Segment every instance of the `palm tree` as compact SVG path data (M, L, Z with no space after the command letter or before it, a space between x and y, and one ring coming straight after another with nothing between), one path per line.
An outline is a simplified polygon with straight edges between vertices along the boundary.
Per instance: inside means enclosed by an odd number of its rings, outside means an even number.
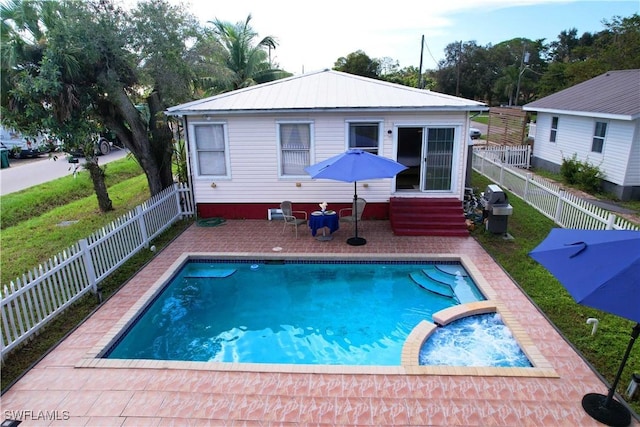
M208 21L214 26L213 31L222 47L218 59L224 67L224 72L215 77L221 85L221 90L233 90L250 86L259 83L271 81L290 76L291 74L274 67L271 61L271 49L276 49L277 43L273 36L268 36L256 43L254 42L258 35L250 26L251 14L245 21L234 24L218 20Z

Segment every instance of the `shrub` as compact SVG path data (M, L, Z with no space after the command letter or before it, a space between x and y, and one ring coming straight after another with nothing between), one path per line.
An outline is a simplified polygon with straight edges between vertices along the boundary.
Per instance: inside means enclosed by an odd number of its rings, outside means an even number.
M562 176L566 183L572 185L576 185L578 182L579 171L580 167L580 163L577 159L577 154L574 153L572 157L568 159L563 157L563 161L561 165L560 171Z
M570 159L564 158L560 170L562 176L566 183L570 185L574 185L583 190L590 193L596 193L600 191L603 177L603 173L598 166L592 164L587 161L579 161L577 158L577 154L574 153Z

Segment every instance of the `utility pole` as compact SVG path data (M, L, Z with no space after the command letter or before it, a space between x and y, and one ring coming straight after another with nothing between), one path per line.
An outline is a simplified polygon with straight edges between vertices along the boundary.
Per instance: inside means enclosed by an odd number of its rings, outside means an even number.
M523 47L523 54L521 58L521 62L519 74L517 83L517 87L515 99L515 106L519 105L518 104L518 101L520 88L521 78L524 72L527 68L529 61L530 53L525 50L527 46Z
M456 58L456 69L457 67L456 74L456 96L460 96L459 86L460 82L461 64L462 42L461 40L458 45L458 48Z
M419 73L418 86L419 90L424 88L424 83L422 71L423 61L424 41L424 35L422 35L421 41L421 45L419 67Z

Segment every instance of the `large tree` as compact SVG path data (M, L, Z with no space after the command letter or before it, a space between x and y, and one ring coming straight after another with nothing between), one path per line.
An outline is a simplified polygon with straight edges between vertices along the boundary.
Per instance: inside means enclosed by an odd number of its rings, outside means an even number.
M381 64L379 60L370 58L363 50L357 50L357 51L350 53L345 57L341 57L336 60L333 69L339 71L371 78L379 78L381 73Z
M195 78L189 65L198 57L189 49L203 45L196 40L202 34L195 18L187 13L183 7L173 6L164 0L140 2L131 12L120 9L110 0L32 2L21 0L14 0L11 7L16 11L29 11L10 14L3 9L3 28L13 28L16 51L36 52L36 55L12 55L12 61L2 61L3 81L3 121L8 120L20 130L32 130L36 127L54 134L69 144L103 126L108 127L131 152L141 165L146 175L151 195L156 194L173 183L171 164L173 149L172 133L162 112L170 105L192 99ZM35 24L39 31L24 32ZM45 14L50 9L56 10L54 14Z

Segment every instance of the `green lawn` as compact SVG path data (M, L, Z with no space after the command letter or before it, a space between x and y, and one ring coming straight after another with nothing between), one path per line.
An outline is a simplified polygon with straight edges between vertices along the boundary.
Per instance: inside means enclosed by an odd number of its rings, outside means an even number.
M612 383L630 338L631 330L635 323L625 319L577 304L557 280L544 268L536 262L527 254L545 238L554 226L553 222L545 217L516 196L507 191L510 203L513 207L513 214L508 221L508 233L513 236L513 240L505 240L500 236L487 232L483 227L479 227L473 232L473 236L516 282L565 337L577 348L607 381ZM640 371L640 352L637 348L632 352L624 371L618 392L623 393L629 383L632 373ZM474 171L472 180L473 188L483 189L492 182ZM587 325L586 321L590 316L599 319L599 327L595 336L591 335L591 325ZM636 412L640 411L640 402L629 402Z

